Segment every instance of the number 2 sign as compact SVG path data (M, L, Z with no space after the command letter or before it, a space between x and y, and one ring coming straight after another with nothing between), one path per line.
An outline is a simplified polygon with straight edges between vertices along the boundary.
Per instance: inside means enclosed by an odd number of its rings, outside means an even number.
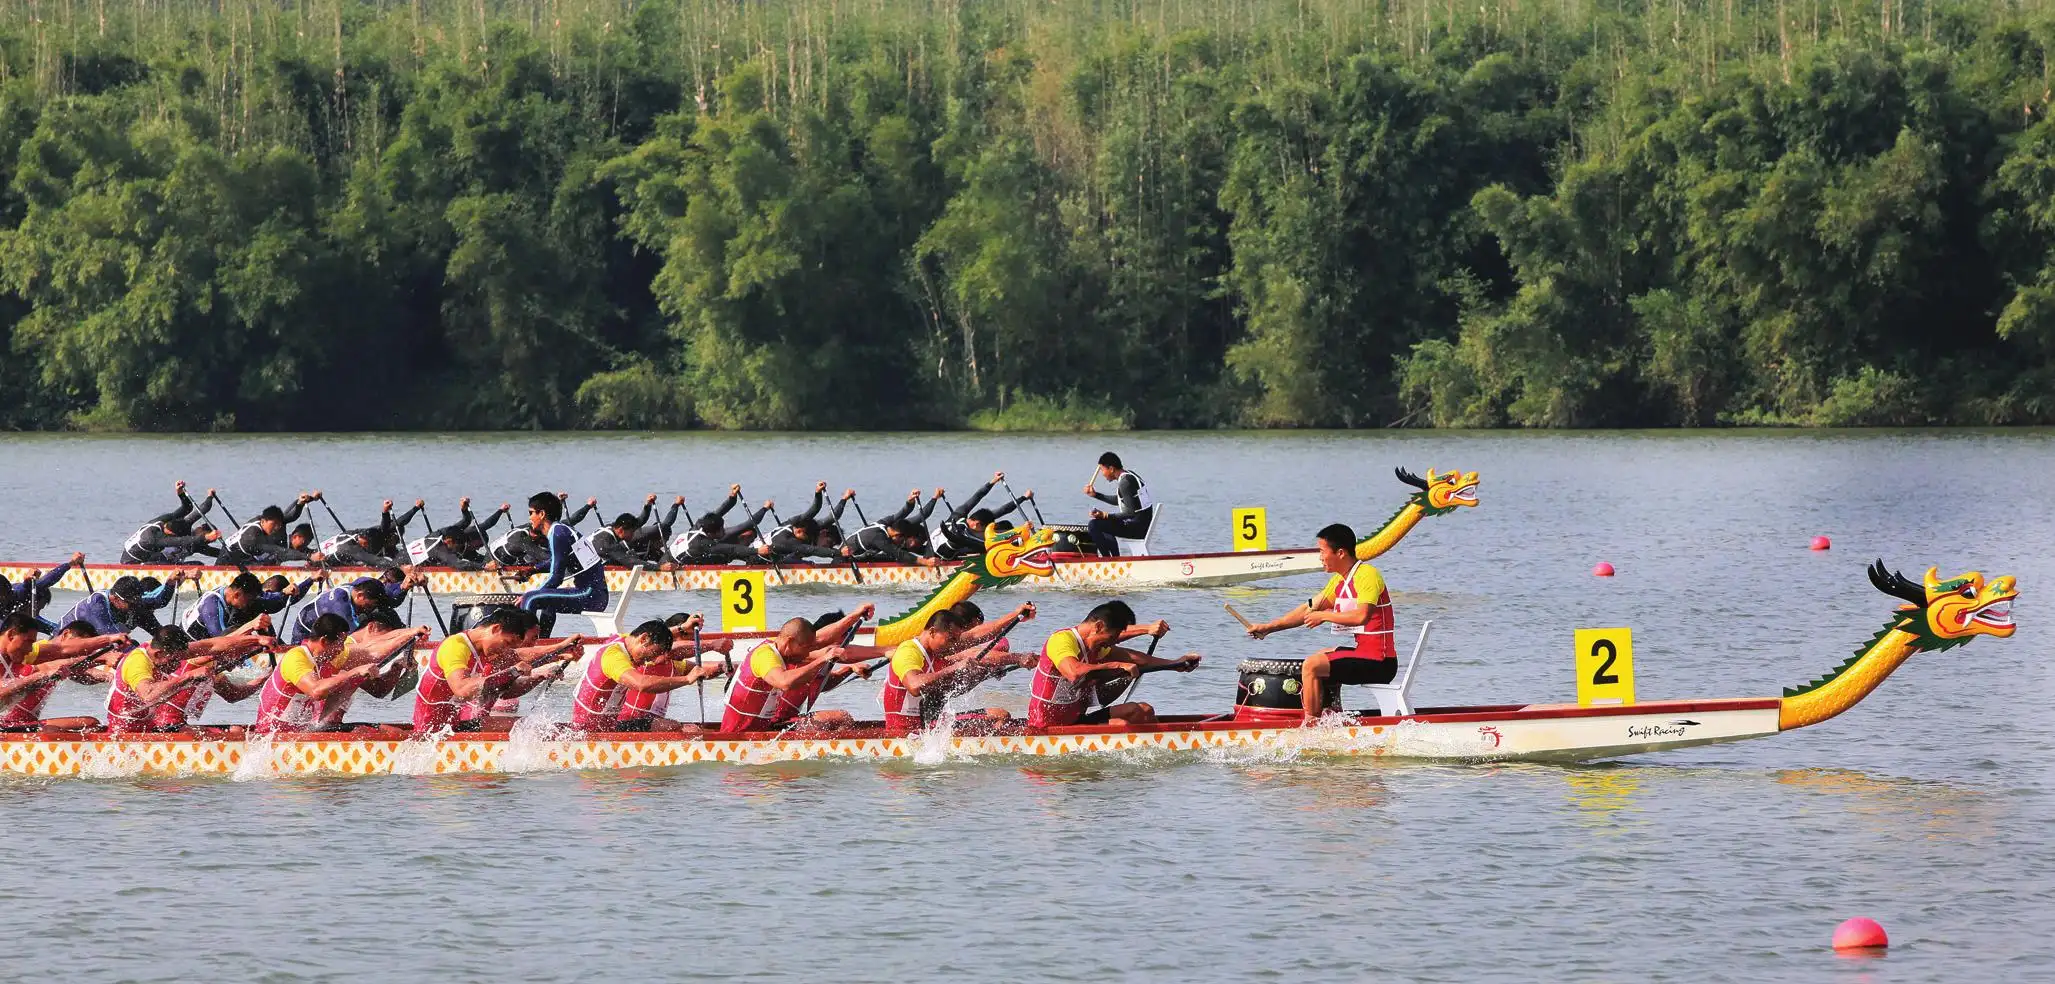
M1635 702L1632 651L1631 628L1578 629L1575 633L1577 688L1577 702L1579 706L1607 703L1631 705Z

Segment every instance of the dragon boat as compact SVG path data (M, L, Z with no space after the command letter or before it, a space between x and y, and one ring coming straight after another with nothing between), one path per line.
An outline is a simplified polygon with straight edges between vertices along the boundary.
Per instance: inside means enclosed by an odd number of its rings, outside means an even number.
M1856 705L1915 654L1950 650L1981 636L2012 636L2015 579L1970 573L1943 580L1931 569L1919 583L1890 571L1879 561L1868 573L1876 588L1904 602L1866 646L1822 678L1774 697L1655 701L1606 707L1551 704L1413 707L1408 693L1423 657L1427 625L1397 681L1373 689L1376 709L1330 714L1318 727L1302 728L1284 687L1261 686L1266 679L1290 679L1272 660L1246 663L1233 707L1211 716L1170 716L1148 726L1074 726L989 735L892 731L877 725L833 733L712 733L684 736L576 733L548 724L510 734L399 740L308 734L230 740L210 735L111 736L55 733L0 736L0 771L46 776L376 774L418 774L674 767L703 762L752 764L800 760L875 760L997 757L1001 759L1112 753L1163 753L1204 750L1474 762L1507 761L1578 762L1766 737L1827 721ZM1024 539L1020 556L1033 565L1040 544Z
M1100 557L1076 553L1052 553L1052 575L1034 580L1034 586L1060 590L1091 589L1120 591L1172 587L1215 587L1314 572L1320 568L1314 549L1303 549ZM1358 542L1359 559L1372 559L1392 549L1425 518L1445 515L1459 508L1477 506L1478 473L1428 472L1424 479L1400 467L1395 474L1415 490L1379 529ZM762 567L771 586L828 586L848 588L930 588L951 580L957 568L888 563L825 563L802 561ZM167 578L180 569L196 575L200 591L220 587L244 568L263 577L279 573L291 578L306 577L306 567L127 565L89 564L67 571L54 587L82 592L124 576ZM650 569L634 579L626 568L607 571L609 592L717 591L723 575L742 569L732 565L685 565L669 571ZM516 593L541 583L541 577L518 578L491 571L467 571L423 567L429 591L446 595ZM0 574L17 583L56 564L0 563ZM329 568L331 578L343 580L380 573L372 568Z

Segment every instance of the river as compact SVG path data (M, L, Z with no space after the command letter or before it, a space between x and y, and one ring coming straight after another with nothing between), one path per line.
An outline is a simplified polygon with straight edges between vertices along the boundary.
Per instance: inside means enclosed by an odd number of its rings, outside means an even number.
M962 495L999 467L1056 521L1077 519L1092 460L1116 448L1170 506L1157 550L1225 550L1231 507L1266 506L1272 546L1302 545L1327 521L1374 528L1407 494L1392 467L1480 471L1482 505L1428 521L1380 564L1397 593L1401 638L1437 620L1414 699L1424 705L1571 700L1574 628L1631 626L1641 697L1768 696L1821 675L1870 638L1895 604L1866 583L1863 566L1878 556L1915 578L1928 567L2020 576L2017 635L1915 658L1862 706L1824 725L1775 738L1581 767L1431 766L1215 755L769 766L457 778L0 780L0 818L10 835L0 895L15 924L0 980L931 980L1062 981L1435 980L1949 981L2055 979L2049 635L2033 601L2054 582L2055 434L2026 431L1849 433L866 435L132 437L10 436L0 455L0 556L111 560L122 537L170 504L173 479L221 487L238 515L319 487L348 522L368 522L380 497L429 499L431 519L447 523L460 494L494 506L545 487L596 496L610 515L653 491L711 504L733 480L790 512L817 478L858 489L873 515L918 485ZM1224 709L1242 657L1297 654L1324 641L1303 632L1252 643L1235 632L1222 600L1253 614L1283 612L1318 585L1304 577L1241 588L1131 595L1142 617L1172 622L1163 650L1205 653L1199 672L1150 676L1142 696L1175 713ZM1887 958L1839 959L1826 944L1837 921L1872 916L1894 936ZM1041 594L1035 642L1103 597ZM772 615L810 614L869 595L772 591ZM53 701L53 714L91 709L99 696L76 686ZM990 701L1023 709L1026 674L1000 684ZM875 689L855 685L844 706L873 707ZM711 601L650 598L646 612ZM215 720L248 720L248 706L216 708ZM889 613L915 597L877 595Z

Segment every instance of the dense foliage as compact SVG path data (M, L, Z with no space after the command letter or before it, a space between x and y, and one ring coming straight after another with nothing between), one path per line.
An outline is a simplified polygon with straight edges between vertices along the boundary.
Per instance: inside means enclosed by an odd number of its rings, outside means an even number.
M0 8L0 315L12 343L0 375L0 426L167 430L705 426L727 428L1592 425L2013 423L2055 421L2054 0L706 0L30 0Z

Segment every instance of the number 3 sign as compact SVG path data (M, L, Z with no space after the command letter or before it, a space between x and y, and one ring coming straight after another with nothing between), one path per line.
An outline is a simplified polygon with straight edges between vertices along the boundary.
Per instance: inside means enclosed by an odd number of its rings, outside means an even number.
M1577 688L1577 702L1579 706L1607 703L1631 705L1635 702L1631 634L1630 628L1577 629L1575 633Z
M764 606L765 579L763 571L724 572L721 577L721 630L727 632L765 630L767 622Z

